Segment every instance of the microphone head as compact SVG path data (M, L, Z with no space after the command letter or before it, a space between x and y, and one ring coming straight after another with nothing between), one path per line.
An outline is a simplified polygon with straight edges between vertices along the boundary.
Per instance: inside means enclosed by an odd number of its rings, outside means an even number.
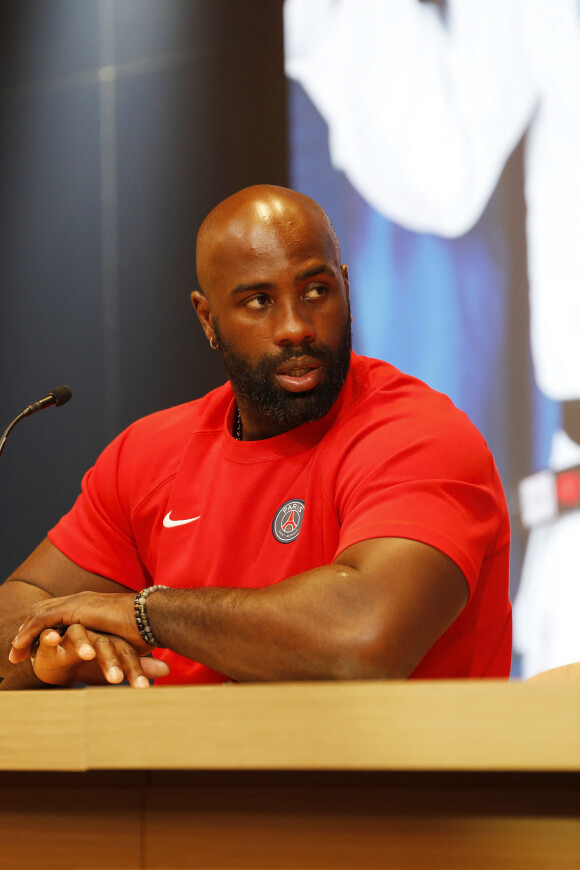
M62 405L69 401L72 396L72 391L68 385L62 385L54 389L49 392L49 395L53 396L55 400L54 404L58 406Z

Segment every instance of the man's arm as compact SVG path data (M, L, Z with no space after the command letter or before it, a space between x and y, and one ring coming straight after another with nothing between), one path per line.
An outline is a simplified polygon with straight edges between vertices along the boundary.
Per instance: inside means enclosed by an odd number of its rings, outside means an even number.
M46 688L47 682L35 676L28 654L17 666L8 660L13 638L19 627L26 619L35 604L49 601L54 597L78 593L84 590L113 593L128 592L126 588L111 580L85 571L57 550L48 540L44 540L27 559L0 587L0 689ZM134 686L144 673L143 664L127 642L116 638L89 637L80 625L68 631L65 639L51 637L55 632L45 632L36 659L35 671L44 675L52 672L51 684L64 685L76 682L119 682L127 675ZM147 676L162 675L150 673L149 661L146 666ZM111 673L111 668L118 668L122 675Z
M406 678L462 610L468 599L468 585L460 569L446 555L425 544L400 538L381 538L359 543L345 550L335 563L302 573L272 586L258 589L203 588L187 590L158 591L147 599L147 613L155 636L161 645L239 680L357 679L362 678ZM31 639L49 624L79 622L87 628L123 636L137 649L144 646L137 631L133 611L133 595L84 594L37 604L20 632L12 654L17 658L27 656Z
M8 658L14 633L24 621L34 603L51 597L45 591L29 583L16 581L10 583L6 581L0 588L0 680L0 690L16 688L30 688L41 687L43 683L35 677L29 658L25 660L16 668L9 663Z

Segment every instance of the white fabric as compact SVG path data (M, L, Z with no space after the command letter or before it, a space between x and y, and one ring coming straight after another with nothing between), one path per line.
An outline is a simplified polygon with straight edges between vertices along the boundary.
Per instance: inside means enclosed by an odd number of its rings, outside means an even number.
M532 346L538 386L550 397L561 400L580 398L580 142L580 21L576 0L448 0L446 21L434 4L405 0L285 0L287 74L301 83L329 125L331 159L375 209L409 229L457 237L472 228L486 206L506 161L526 129L526 198Z
M526 678L541 671L580 660L580 509L563 515L559 519L533 530L530 534L518 592L514 605L514 649L522 655L522 676ZM549 466L555 471L580 463L580 446L571 440L563 431L554 435Z

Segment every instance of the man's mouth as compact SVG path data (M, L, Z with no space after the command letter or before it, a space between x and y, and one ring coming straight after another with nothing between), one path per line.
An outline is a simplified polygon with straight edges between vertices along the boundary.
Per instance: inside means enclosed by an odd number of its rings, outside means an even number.
M301 392L313 389L320 381L323 369L323 365L320 361L313 358L302 359L296 360L290 360L279 367L275 374L280 385L286 390L290 392Z
M285 372L282 374L288 375L292 377L302 377L303 375L308 373L312 369L304 367L306 368L293 369Z

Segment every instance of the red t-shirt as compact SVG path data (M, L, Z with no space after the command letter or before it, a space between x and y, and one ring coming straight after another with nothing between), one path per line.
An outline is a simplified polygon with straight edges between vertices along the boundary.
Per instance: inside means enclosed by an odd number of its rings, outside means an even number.
M53 544L79 566L136 590L156 583L178 588L211 586L251 588L274 584L293 575L333 561L344 549L365 539L393 536L417 540L441 550L459 566L469 583L470 597L465 609L419 664L412 677L508 676L511 656L511 608L508 596L509 521L501 484L490 452L476 429L448 398L383 362L353 355L351 369L337 402L324 418L269 439L240 443L231 436L235 402L229 382L198 400L139 419L109 445L83 479L82 492L72 509L48 535ZM171 664L171 675L161 682L217 683L228 678L168 650L155 650L155 655Z

